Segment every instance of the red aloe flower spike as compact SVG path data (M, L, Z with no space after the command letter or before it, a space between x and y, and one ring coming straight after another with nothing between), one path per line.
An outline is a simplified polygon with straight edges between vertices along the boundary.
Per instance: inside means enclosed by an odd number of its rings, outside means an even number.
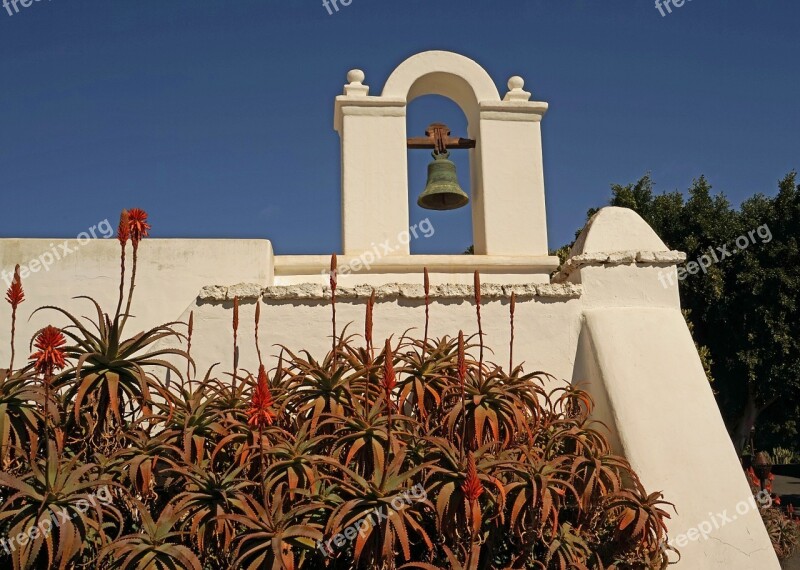
M373 317L375 297L375 290L373 289L370 297L368 300L366 308L365 325L365 339L367 352L369 351L372 345L373 335Z
M468 463L466 477L461 486L462 491L472 506L477 501L484 491L484 488L479 478L473 453L469 451L468 456Z
M7 302L11 305L13 311L25 300L24 292L21 281L20 272L20 267L17 263L11 285L7 291L6 298Z
M132 208L128 213L130 239L135 250L138 246L139 242L144 238L149 236L149 230L151 229L151 225L147 223L148 215L146 211L139 208Z
M383 373L382 385L386 394L387 404L389 404L390 395L396 386L396 375L393 362L393 354L389 339L387 339L385 346L384 375Z
M128 228L133 248L133 261L131 279L125 313L120 330L124 327L130 314L137 270L138 256L138 246L140 241L149 235L149 231L151 227L147 222L148 214L144 210L137 208L132 208L127 212L128 222Z
M128 211L123 209L121 213L117 232L117 236L118 240L123 248L125 247L127 243L130 238L130 220Z
M465 354L464 336L463 331L459 331L458 340L457 367L458 379L460 388L463 394L466 379L467 369Z
M264 366L260 364L259 369L257 384L252 396L251 404L247 411L249 425L256 428L261 429L272 424L276 417L275 413L271 409L274 403L273 398L268 382L267 374Z
M252 398L250 407L247 411L249 426L258 428L259 454L259 467L261 475L261 484L264 503L265 508L268 508L268 497L266 491L266 477L264 451L263 432L264 428L272 424L276 417L272 410L273 403L273 398L270 390L266 371L262 363L259 367L257 383ZM275 374L279 374L282 364L282 357L279 357L278 370Z
M38 333L34 345L39 350L31 355L30 359L34 361L34 367L37 372L47 377L52 375L55 370L63 369L66 365L65 354L62 348L66 343L66 339L61 330L51 326L47 326Z
M8 374L12 374L15 355L16 314L18 306L25 300L24 292L21 281L20 270L19 264L16 264L12 282L6 294L6 299L12 307L11 332L11 357L8 369Z
M48 325L37 334L34 344L38 351L31 355L30 359L34 361L34 369L44 377L45 394L44 399L44 421L46 466L50 464L49 405L51 380L55 370L63 369L66 365L65 354L62 348L66 343L66 339L61 330ZM51 485L50 478L46 477L46 492L50 492Z
M332 321L332 349L335 355L336 347L336 300L337 278L337 269L338 267L337 256L334 252L331 257L330 264L330 276L329 280L331 291Z
M387 409L387 457L392 449L392 417L393 405L391 401L391 394L396 385L396 376L393 361L393 355L389 339L387 339L385 345L384 358L384 366L382 382Z

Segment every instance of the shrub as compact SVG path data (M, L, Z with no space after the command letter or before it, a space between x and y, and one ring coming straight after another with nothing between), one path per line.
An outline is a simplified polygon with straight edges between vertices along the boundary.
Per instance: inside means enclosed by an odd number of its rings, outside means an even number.
M789 449L781 447L775 447L770 454L772 462L779 465L791 464L797 461L798 457L796 453Z
M800 550L800 522L787 515L779 508L772 507L761 510L762 517L776 553L779 559L784 560L789 559Z
M126 338L124 334L134 289L138 242L148 234L147 216L140 210L131 210L120 221L121 267L120 296L113 316L94 303L93 327L57 307L49 308L69 321L61 330L67 345L40 336L37 360L19 370L0 371L3 472L0 476L0 532L9 538L0 554L5 567L133 569L140 568L437 569L441 568L638 569L667 567L665 504L660 493L648 493L626 460L612 452L602 426L591 420L592 402L587 393L540 372L528 373L511 361L508 370L484 360L479 292L475 294L479 334L428 339L427 313L423 340L404 335L375 348L372 337L373 298L369 300L363 338L337 332L335 317L336 274L331 271L333 343L323 359L282 349L277 367L267 372L259 354L255 376L237 367L226 381L211 372L196 378L191 355L192 324L171 323ZM186 344L187 350L157 349L156 341L170 337ZM125 254L129 239L134 245L132 273L126 282ZM234 355L241 330L236 299L233 319ZM168 371L180 381L168 387L160 374ZM261 313L256 309L256 346ZM510 304L512 335L515 301ZM183 358L186 374L174 363Z
M760 506L760 513L775 551L779 559L784 560L790 558L800 550L800 518L795 516L793 505L788 505L785 512L781 503L781 498L773 492L774 476L771 472L765 481L764 491L761 491L761 483L752 467L746 470L752 493L761 500L767 499L768 504Z

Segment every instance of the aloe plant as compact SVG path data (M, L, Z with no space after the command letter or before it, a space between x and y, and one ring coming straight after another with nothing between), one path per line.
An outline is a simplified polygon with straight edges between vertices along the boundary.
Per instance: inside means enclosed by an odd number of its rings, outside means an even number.
M331 262L331 349L321 357L281 347L277 367L267 371L259 344L260 304L252 331L258 361L236 362L243 333L235 302L232 328L235 366L221 374L214 366L198 378L190 355L193 323L168 323L128 337L139 244L149 230L146 213L133 208L120 219L120 284L116 310L109 314L89 298L95 316L87 322L55 306L45 307L67 321L66 328L50 331L51 343L39 342L33 363L0 374L0 535L16 537L57 513L67 513L70 522L0 555L0 564L18 570L39 567L121 569L374 569L465 570L519 568L548 570L665 568L667 505L660 493L647 492L628 461L612 452L604 427L592 420L592 400L584 391L539 371L528 372L510 356L509 371L485 358L492 353L484 344L479 275L474 277L477 330L430 338L430 281L425 274L425 334L420 340L407 331L374 345L372 320L380 313L373 294L366 304L363 340L336 327L336 258ZM785 550L792 541L791 527L776 519L770 531ZM108 490L102 503L82 508L100 488ZM128 282L125 252L130 242L134 248ZM160 344L167 340L187 343L186 351ZM512 353L515 298L509 310ZM10 297L19 304L23 296L20 284Z

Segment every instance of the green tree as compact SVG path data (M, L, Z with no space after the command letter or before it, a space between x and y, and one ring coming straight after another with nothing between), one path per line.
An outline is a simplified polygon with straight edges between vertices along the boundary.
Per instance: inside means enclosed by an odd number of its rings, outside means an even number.
M687 275L679 284L683 307L705 365L710 369L719 404L737 450L742 451L752 429L758 423L757 443L761 446L783 445L797 449L800 408L800 291L800 188L797 183L797 175L794 171L780 181L778 195L771 197L757 194L742 203L736 210L722 194L711 195L711 185L703 176L694 182L686 196L678 191L655 195L651 178L648 174L632 185L613 185L610 205L631 208L646 220L670 248L687 252L689 262L714 251L720 259L701 272ZM727 249L732 255L723 258L719 248Z

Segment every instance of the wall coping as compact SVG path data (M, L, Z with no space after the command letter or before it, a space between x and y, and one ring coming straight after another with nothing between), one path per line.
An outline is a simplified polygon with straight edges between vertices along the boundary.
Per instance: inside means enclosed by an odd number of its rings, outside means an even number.
M614 252L593 252L576 255L569 258L552 278L553 283L564 283L571 274L587 266L611 266L628 265L657 266L672 266L685 262L687 257L685 253L675 250L653 251L633 250Z
M242 300L325 300L331 297L331 287L316 283L304 283L291 285L263 287L257 284L242 283L233 286L214 285L203 287L199 294L199 300L206 302L218 302L231 301L235 296ZM582 285L569 283L563 284L544 284L538 283L516 284L503 284L483 283L481 287L481 297L488 299L508 299L514 292L519 299L545 298L565 300L579 298L583 293ZM347 287L337 287L337 299L368 299L374 290L378 300L390 300L400 298L421 300L425 298L423 284L391 283L378 286L361 285ZM443 284L430 286L430 298L435 300L450 299L472 299L474 295L474 286L462 284Z
M559 261L556 256L516 256L494 255L387 255L372 262L366 271L370 273L410 273L421 274L426 267L432 273L470 273L477 271L484 273L508 273L524 271L535 274L549 274L557 269ZM330 265L330 255L279 255L274 257L275 275L283 276L290 275L318 275L322 272L327 272ZM338 262L340 266L352 265L354 261L363 261L365 254L359 255L338 255Z

